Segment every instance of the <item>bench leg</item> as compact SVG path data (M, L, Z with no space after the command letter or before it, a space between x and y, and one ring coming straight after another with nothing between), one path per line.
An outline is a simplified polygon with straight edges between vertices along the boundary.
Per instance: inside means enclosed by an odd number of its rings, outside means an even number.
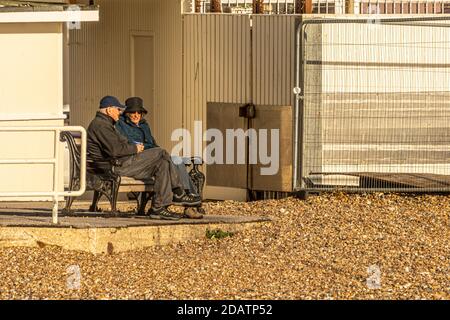
M138 195L137 202L138 200L137 215L141 216L145 216L146 214L146 213L145 209L148 202L152 197L152 193L146 192L142 192Z
M118 176L115 181L112 182L111 189L110 201L111 207L111 212L113 213L117 213L117 207L118 193L121 181L120 176Z
M71 214L71 207L74 200L74 197L67 197L65 207L62 211L63 214Z
M202 198L203 198L203 189L205 182L205 175L198 169L199 165L195 164L194 164L192 169L190 170L189 175L193 182L196 187L198 195Z
M97 191L94 191L94 195L93 198L92 203L89 209L90 212L100 212L99 208L98 207L98 203L102 195L101 192Z
M66 200L65 208L62 211L63 214L72 214L71 207L75 198L73 197L67 197ZM71 180L69 184L69 190L72 191L76 188L78 188L80 187L78 178L76 176L74 179L74 172L71 172Z

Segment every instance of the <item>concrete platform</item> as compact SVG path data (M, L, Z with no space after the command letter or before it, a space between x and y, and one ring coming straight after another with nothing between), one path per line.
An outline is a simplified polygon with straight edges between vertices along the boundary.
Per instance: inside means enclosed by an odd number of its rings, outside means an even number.
M120 252L154 246L171 244L193 239L204 238L207 230L214 230L219 229L230 232L237 232L251 228L259 224L269 222L269 218L259 217L227 216L206 215L202 220L182 219L178 221L157 220L146 217L138 217L131 213L124 213L117 217L107 214L92 213L80 211L73 215L68 216L60 215L59 224L54 226L51 221L51 210L35 205L31 209L19 204L9 205L1 204L0 209L0 247L12 247L16 246L35 247L42 247L48 245L57 246L70 250L84 251L96 254Z

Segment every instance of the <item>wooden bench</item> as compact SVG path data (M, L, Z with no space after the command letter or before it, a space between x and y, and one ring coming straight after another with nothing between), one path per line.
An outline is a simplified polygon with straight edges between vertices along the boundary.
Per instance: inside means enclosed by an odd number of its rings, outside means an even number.
M94 191L92 203L89 209L90 212L99 212L98 203L101 197L105 196L109 201L112 213L118 213L117 204L118 194L122 192L130 193L135 196L137 203L136 213L139 215L146 215L145 209L148 201L152 199L154 192L154 178L144 181L118 175L114 170L121 164L117 160L105 162L87 160L86 187L86 191ZM67 143L70 157L70 173L69 190L78 190L80 181L80 151L73 135L69 132L61 132L61 140ZM198 169L203 163L202 158L194 157L191 160L192 169L188 172L196 188L197 193L202 196L205 179L204 174ZM68 214L72 213L71 208L74 199L68 196L63 212ZM191 208L187 208L184 210L195 210L200 213L205 214L201 205Z

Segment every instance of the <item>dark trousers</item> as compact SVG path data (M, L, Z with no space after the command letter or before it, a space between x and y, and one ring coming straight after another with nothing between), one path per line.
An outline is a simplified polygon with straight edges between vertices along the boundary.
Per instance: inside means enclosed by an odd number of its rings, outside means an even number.
M155 194L153 200L152 206L157 208L172 204L173 196L172 190L176 188L184 188L176 168L173 163L169 154L163 149L158 147L145 150L142 152L127 158L122 162L122 166L117 168L116 172L123 176L131 177L138 180L147 180L153 177L155 178L154 190Z

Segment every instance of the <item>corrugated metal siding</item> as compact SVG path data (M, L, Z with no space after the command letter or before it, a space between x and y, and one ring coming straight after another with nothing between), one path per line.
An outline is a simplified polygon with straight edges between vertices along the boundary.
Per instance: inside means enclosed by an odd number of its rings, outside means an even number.
M250 74L251 67L250 52L250 26L249 17L244 15L228 15L212 14L210 15L184 15L184 52L183 63L184 67L183 78L183 109L184 127L192 131L194 120L206 121L206 102L246 103L251 101Z
M253 89L254 103L257 105L291 105L293 97L292 91L294 80L294 45L295 23L295 15L255 15L252 17L253 23L253 27L252 31L253 37L252 44L253 66Z
M240 103L244 104L250 102L260 105L291 105L294 76L294 39L295 15L276 16L272 15L229 15L212 14L208 15L184 15L184 73L183 78L185 127L191 128L194 120L201 120L206 121L206 102ZM254 26L250 29L250 18Z
M146 31L154 34L155 53L155 104L150 108L155 108L155 118L153 132L160 145L169 149L171 146L170 137L173 130L182 126L182 26L181 5L179 0L97 0L100 7L100 22L82 24L82 29L70 31L70 88L71 124L87 126L98 108L98 102L101 97L107 94L115 95L124 100L132 94L131 81L131 35L133 31Z

